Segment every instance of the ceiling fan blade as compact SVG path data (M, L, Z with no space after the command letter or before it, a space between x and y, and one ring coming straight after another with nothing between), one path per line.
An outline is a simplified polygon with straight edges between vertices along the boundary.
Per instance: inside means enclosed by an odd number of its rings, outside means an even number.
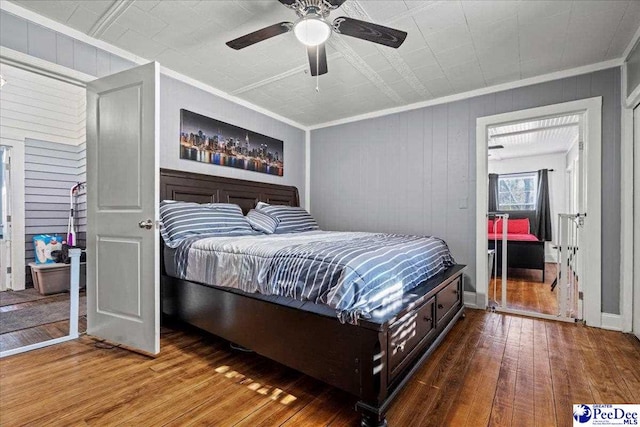
M327 59L326 52L324 44L317 46L308 46L307 49L311 73L312 76L322 75L328 73Z
M376 43L395 48L400 47L407 36L406 32L368 22L346 17L338 17L333 22L334 29L337 33L365 40Z
M325 2L331 5L331 9L336 9L340 7L346 0L325 0Z
M228 42L225 44L234 49L239 50L264 40L289 32L293 27L293 23L289 22L282 22L261 29Z

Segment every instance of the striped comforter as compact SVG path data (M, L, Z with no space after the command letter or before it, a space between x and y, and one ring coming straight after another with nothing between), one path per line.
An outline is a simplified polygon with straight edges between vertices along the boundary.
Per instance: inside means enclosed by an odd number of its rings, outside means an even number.
M403 295L423 282L453 265L454 261L445 242L440 239L431 237L373 233L312 231L281 235L255 235L228 237L194 237L186 239L178 246L176 254L177 273L182 279L211 285L234 288L250 293L286 296L299 300L325 304L335 309L341 322L357 323L358 318L368 318L373 311L402 301Z

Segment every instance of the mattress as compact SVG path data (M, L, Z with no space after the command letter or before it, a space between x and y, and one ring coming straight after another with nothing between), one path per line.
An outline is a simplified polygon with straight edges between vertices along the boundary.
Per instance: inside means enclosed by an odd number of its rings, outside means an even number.
M532 234L528 234L508 233L507 238L508 241L533 241L537 242L540 240L536 236ZM495 240L502 241L502 234L488 233L488 240Z
M173 250L165 249L165 270L170 276L190 281L273 298L281 297L329 306L341 321L355 324L359 318L369 318L374 310L401 302L405 294L425 281L450 267L455 263L445 242L435 237L369 233L311 231L281 235L188 238Z

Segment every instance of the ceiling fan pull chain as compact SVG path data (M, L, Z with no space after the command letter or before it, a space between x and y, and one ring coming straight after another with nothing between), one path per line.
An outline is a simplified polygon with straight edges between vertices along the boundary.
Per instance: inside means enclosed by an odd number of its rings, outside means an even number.
M319 68L319 56L320 46L317 46L316 49L316 92L319 93L319 73L320 75Z

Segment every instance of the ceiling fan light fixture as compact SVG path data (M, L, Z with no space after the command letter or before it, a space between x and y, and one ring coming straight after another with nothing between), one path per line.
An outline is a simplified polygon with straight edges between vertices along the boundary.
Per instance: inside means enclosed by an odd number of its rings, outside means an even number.
M317 46L327 41L331 34L332 30L330 25L325 20L318 16L308 16L299 20L295 25L293 29L296 38L302 43L307 46Z

